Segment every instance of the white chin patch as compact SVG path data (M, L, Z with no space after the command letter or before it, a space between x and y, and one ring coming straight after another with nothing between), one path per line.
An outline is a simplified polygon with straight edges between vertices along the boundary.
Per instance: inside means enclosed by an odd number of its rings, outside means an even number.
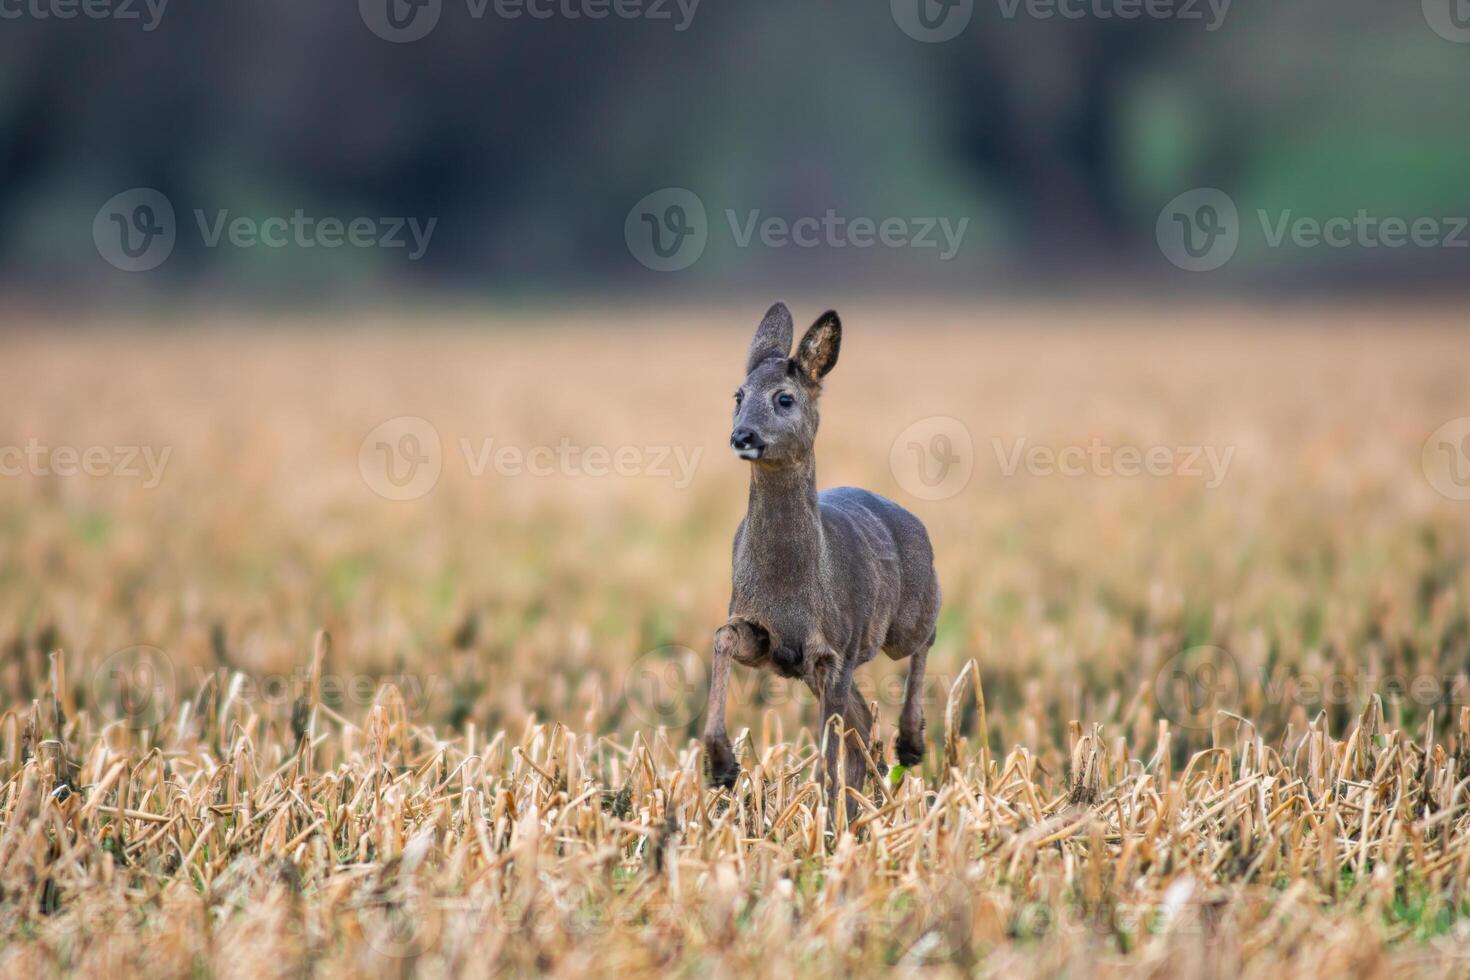
M758 460L761 456L763 450L756 448L748 448L744 449L739 449L735 450L736 455L741 459L750 460Z

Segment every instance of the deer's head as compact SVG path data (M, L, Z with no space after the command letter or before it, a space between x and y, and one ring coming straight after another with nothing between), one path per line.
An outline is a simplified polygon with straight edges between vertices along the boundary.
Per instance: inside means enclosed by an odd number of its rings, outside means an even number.
M768 465L781 465L803 460L811 455L818 426L817 404L823 378L837 363L842 327L836 312L824 312L803 336L793 357L790 351L793 334L792 316L786 306L778 302L767 312L752 341L746 363L746 378L735 394L734 421L730 444L739 458Z

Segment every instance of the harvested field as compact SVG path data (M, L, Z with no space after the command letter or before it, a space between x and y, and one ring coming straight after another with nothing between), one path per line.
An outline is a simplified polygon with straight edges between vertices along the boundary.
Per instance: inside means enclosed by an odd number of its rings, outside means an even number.
M1436 311L1216 309L1182 318L1154 309L1000 307L855 310L823 404L818 483L867 485L917 512L934 536L945 602L925 696L930 748L921 771L846 788L859 812L829 814L817 784L814 699L781 679L736 676L729 714L744 772L733 794L706 789L700 745L708 642L729 598L729 541L746 501L744 466L726 450L729 404L751 325L748 311L452 317L404 323L36 324L7 339L8 379L0 394L0 545L0 968L11 976L145 971L153 976L870 975L888 968L943 975L1464 976L1470 960L1470 445L1469 337ZM862 671L889 763L905 665L880 662Z

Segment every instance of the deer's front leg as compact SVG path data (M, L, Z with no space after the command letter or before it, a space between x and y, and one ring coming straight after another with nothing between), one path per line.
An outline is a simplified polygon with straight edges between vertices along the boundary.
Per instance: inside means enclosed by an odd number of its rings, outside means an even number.
M704 742L709 765L710 784L715 787L734 788L740 769L727 734L725 716L731 664L734 660L749 665L757 663L766 651L760 648L769 641L764 630L744 620L732 619L715 633L712 673L706 719Z
M867 761L859 748L868 749L871 756L873 719L868 703L854 681L849 687L849 694L845 715L845 723L849 730L847 764L845 775L848 785L861 790L865 785L868 774ZM879 752L873 761L881 776L886 770Z

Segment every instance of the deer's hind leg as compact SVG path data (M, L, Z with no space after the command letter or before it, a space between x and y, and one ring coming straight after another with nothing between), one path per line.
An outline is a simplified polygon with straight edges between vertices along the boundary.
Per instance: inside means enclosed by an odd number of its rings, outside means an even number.
M899 718L899 732L895 742L895 751L898 763L905 767L916 765L922 761L926 747L924 736L925 725L923 699L923 693L927 656L935 638L932 632L908 657L910 666L906 681L904 699Z

